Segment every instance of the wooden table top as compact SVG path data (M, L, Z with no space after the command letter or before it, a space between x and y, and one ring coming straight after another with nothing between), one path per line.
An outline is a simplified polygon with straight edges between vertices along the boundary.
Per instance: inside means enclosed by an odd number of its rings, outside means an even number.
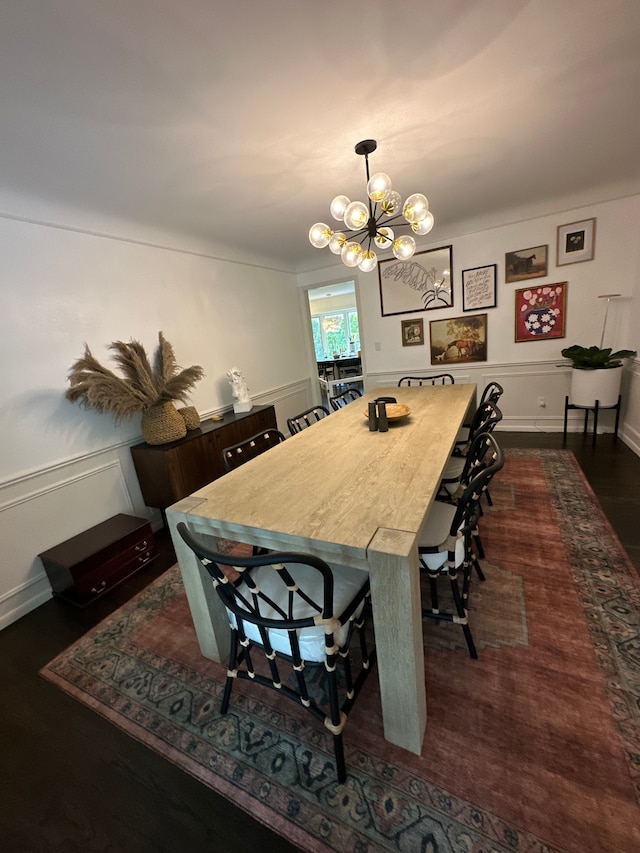
M311 552L338 562L347 560L366 569L366 550L379 527L417 533L436 492L443 468L452 450L457 430L475 396L476 385L461 385L376 389L232 472L206 486L174 506L176 510L189 512L191 517L213 520L219 533L233 539L283 549ZM386 433L368 431L367 402L382 395L393 396L411 409L408 418L390 423Z

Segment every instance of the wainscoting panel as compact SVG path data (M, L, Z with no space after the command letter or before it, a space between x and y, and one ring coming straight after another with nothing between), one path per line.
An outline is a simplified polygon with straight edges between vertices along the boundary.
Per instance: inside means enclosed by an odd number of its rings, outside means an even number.
M499 405L504 417L499 428L520 431L558 431L563 429L564 399L569 387L570 368L563 366L559 367L555 362L536 362L513 365L480 363L467 363L457 366L448 363L445 372L433 367L400 372L392 371L367 376L367 388L394 386L403 375L428 376L443 372L451 373L456 383L476 383L478 391L478 401L487 383L497 381L505 389ZM539 397L545 397L545 406L538 406Z
M625 442L636 454L640 456L640 360L636 359L628 363L623 375L622 388L621 426L619 433Z
M504 418L497 429L520 431L562 432L564 427L564 403L570 389L571 369L568 364L560 363L555 361L506 364L469 363L459 367L448 364L447 369L458 383L475 382L478 389L478 400L487 383L494 380L503 386L504 394L499 404ZM630 448L640 456L640 360L635 359L626 365L622 383L622 410L619 435ZM366 390L395 386L402 375L428 376L440 372L436 367L421 369L383 372L367 375L365 383ZM613 432L616 413L610 410L600 412L598 433ZM584 413L578 410L569 411L568 432L583 431ZM539 405L540 398L544 398L545 405Z
M128 443L103 449L82 458L60 461L40 471L31 472L0 484L0 534L3 546L3 559L0 568L0 629L51 598L51 589L37 554L120 512L130 513L155 520L155 527L160 521L159 514L144 505L132 462ZM497 381L506 389L500 404L504 417L500 428L510 430L551 432L563 429L564 399L569 390L570 368L551 362L535 362L515 365L478 363L446 368L459 383L476 382L479 394L489 381ZM319 385L314 377L254 395L254 404L271 404L275 405L279 429L287 435L286 420L320 401ZM620 437L640 456L640 362L636 360L627 366L623 380L623 408ZM439 371L431 369L409 371L387 371L365 376L365 388L394 387L403 375L429 375ZM582 420L580 412L570 423L570 429L582 429ZM613 421L602 414L602 431L612 430ZM538 397L545 397L546 407L538 406Z
M320 401L320 390L317 382L310 380L305 380L287 386L264 393L254 398L254 403L263 405L270 404L275 406L278 428L284 435L288 437L287 419L292 417L309 408Z
M45 469L29 472L0 484L0 535L3 546L3 558L0 567L0 630L49 599L53 593L38 554L118 513L126 513L150 519L154 528L162 524L160 513L144 505L131 456L129 442L99 450L84 457L58 461ZM310 378L289 385L267 391L253 397L254 404L271 404L275 405L278 428L287 435L286 419L299 413L318 401L314 398L315 385ZM131 441L131 446L143 440L141 436ZM202 413L203 421L215 412Z

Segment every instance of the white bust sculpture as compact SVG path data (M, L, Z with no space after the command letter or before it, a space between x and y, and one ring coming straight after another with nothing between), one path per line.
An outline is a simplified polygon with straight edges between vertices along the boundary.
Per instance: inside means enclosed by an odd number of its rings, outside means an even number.
M252 403L246 381L241 371L238 367L233 367L227 373L227 377L231 385L232 395L235 401L233 405L233 409L235 413L251 411L252 407Z

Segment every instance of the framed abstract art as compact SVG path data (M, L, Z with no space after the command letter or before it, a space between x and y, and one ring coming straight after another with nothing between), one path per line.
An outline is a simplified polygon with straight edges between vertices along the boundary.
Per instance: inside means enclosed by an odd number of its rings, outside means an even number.
M381 308L381 316L409 313L453 306L452 245L416 253L410 260L403 261L392 258L379 261L378 265Z

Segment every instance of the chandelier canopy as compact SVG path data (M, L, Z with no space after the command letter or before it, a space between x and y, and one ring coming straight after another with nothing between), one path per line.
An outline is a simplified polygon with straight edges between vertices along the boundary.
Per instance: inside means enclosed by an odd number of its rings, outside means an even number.
M379 172L370 177L368 157L377 147L376 140L369 139L358 143L354 148L357 154L365 157L368 203L352 201L345 195L337 195L330 204L331 215L347 227L335 229L323 222L314 223L309 232L310 243L317 248L329 247L334 254L340 255L344 264L349 267L357 267L365 273L376 268L378 259L374 249L385 250L392 249L394 257L402 261L412 257L416 249L415 239L411 234L395 235L393 228L409 227L414 234L425 235L433 228L434 220L426 196L420 193L412 194L403 202L399 193L393 190L391 180L387 174Z

